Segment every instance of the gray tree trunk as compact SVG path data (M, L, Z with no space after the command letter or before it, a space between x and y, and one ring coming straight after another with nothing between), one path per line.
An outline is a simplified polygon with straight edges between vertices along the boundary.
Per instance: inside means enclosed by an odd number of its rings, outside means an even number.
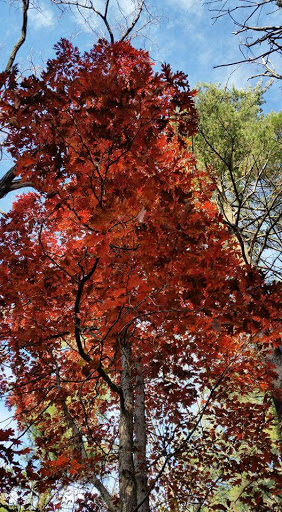
M133 435L133 412L134 404L131 368L131 350L130 345L123 345L121 351L121 358L122 366L121 383L122 395L120 403L120 416L119 439L119 479L120 501L120 512L135 512L137 505L137 497L135 473L133 455L134 450Z
M137 374L136 375L136 383L135 406L134 422L135 444L134 459L137 493L138 512L150 512L149 504L147 467L146 452L147 439L146 432L145 400L145 387L141 364L137 363L135 366Z

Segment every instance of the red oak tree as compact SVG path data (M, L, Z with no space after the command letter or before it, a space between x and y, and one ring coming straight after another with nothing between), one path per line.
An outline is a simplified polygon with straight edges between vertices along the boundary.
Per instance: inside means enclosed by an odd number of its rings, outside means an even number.
M257 271L242 263L235 243L212 200L213 184L211 178L197 168L188 138L196 131L197 117L187 77L164 66L160 74L154 73L148 55L125 42L112 44L102 41L83 56L65 40L57 46L57 54L40 78L31 76L18 83L14 73L2 74L1 123L6 133L5 145L16 162L16 172L22 182L31 184L37 190L19 198L1 224L2 364L12 367L12 380L2 372L3 384L22 431L32 430L37 463L30 462L26 473L39 491L76 482L84 486L84 496L76 504L81 510L135 512L154 510L197 510L209 503L209 510L225 510L224 505L212 501L218 490L239 484L241 473L249 484L242 497L252 510L265 510L260 490L254 485L258 478L271 481L269 492L277 492L277 452L271 439L269 397L271 371L263 357L269 345L278 342L278 286L265 284Z

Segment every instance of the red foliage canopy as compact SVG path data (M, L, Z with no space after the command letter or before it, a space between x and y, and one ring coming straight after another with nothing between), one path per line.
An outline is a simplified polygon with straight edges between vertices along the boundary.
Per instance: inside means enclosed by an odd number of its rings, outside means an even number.
M147 53L135 50L129 43L109 44L103 41L83 56L65 40L57 46L57 57L50 61L41 78L30 76L18 84L13 74L2 76L1 123L8 131L5 144L16 162L17 173L25 180L32 182L37 191L20 197L1 225L3 331L3 355L11 366L15 380L11 384L9 403L15 405L22 430L31 424L41 466L41 489L59 480L67 485L70 481L91 482L99 488L93 474L103 480L117 474L119 410L128 409L125 376L129 378L133 398L132 411L134 458L138 459L137 421L134 416L138 401L140 375L145 382L147 429L147 461L150 465L149 478L155 511L164 497L172 511L175 501L182 505L211 499L221 485L238 480L238 473L252 475L250 485L258 476L275 478L276 455L264 419L270 420L269 399L253 400L253 394L271 389L271 371L262 356L265 345L276 343L278 336L278 290L265 284L258 273L242 264L234 241L223 225L221 217L212 199L213 185L210 177L197 169L189 140L196 130L197 116L186 76L165 66L160 74L154 74ZM257 495L250 491L247 496L250 506L256 506ZM251 444L256 447L251 452L242 448Z

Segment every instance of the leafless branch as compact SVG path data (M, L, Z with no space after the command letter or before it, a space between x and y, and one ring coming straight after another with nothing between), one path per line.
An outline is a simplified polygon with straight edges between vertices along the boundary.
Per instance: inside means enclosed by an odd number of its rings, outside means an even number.
M147 10L146 5L146 0L138 0L134 2L133 10L132 13L127 16L123 15L122 10L119 4L118 0L113 1L109 0L105 0L104 8L97 8L95 0L50 0L55 4L61 7L68 6L77 9L79 12L85 19L84 12L91 12L101 19L108 33L111 44L116 40L114 33L114 27L111 21L110 10L111 5L115 5L122 14L125 19L126 26L121 37L118 40L123 41L133 34L133 32L141 17L143 12Z
M230 0L208 0L206 3L213 14L213 18L215 21L226 16L230 18L237 29L232 33L239 38L239 47L243 57L240 61L225 63L215 66L216 67L230 66L242 63L255 63L263 67L265 70L254 75L249 78L254 78L260 76L265 76L277 79L282 79L282 73L273 66L270 57L276 55L280 56L282 48L282 26L277 24L277 15L281 10L282 4L280 0L237 0L235 3Z
M23 11L22 24L21 35L14 47L9 58L5 71L8 72L10 71L14 63L17 54L19 50L25 41L27 32L28 14L29 4L29 0L22 0L22 13Z
M133 20L125 32L126 33L122 36L121 41L122 41L128 38L128 37L132 32L134 28L138 22L141 16L143 9L145 5L145 0L141 0L140 4L138 7L137 12Z

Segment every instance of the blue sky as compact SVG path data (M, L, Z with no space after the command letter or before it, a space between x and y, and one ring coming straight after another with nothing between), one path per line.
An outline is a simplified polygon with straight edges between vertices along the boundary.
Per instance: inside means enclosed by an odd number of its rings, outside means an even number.
M256 80L248 82L248 78L257 72L255 66L243 65L236 68L224 68L214 69L214 65L240 60L241 58L236 37L231 32L235 29L229 19L225 18L213 23L211 14L201 0L150 0L151 10L156 21L142 32L132 43L137 47L145 47L155 61L157 70L161 62L169 62L174 70L182 70L188 74L190 83L193 88L198 82L219 82L224 85L227 80L238 87L246 87L250 83L255 86ZM53 55L53 46L62 37L68 38L82 50L87 50L104 34L102 25L94 18L86 22L79 16L68 10L63 12L49 0L36 0L39 7L30 9L27 39L17 56L20 71L27 72L42 69L47 59ZM11 3L0 0L0 23L2 30L0 45L0 64L1 70L5 68L11 49L19 37L21 25L21 13L18 0ZM267 92L265 110L280 110L281 88L275 83ZM0 203L0 210L7 211L10 207L15 194L11 194ZM124 13L130 13L134 0L119 0ZM114 6L112 12L113 25L118 33L118 24L123 21ZM0 165L1 174L10 169L10 162L4 157ZM7 414L0 405L0 418ZM96 5L100 6L103 0L96 0Z

